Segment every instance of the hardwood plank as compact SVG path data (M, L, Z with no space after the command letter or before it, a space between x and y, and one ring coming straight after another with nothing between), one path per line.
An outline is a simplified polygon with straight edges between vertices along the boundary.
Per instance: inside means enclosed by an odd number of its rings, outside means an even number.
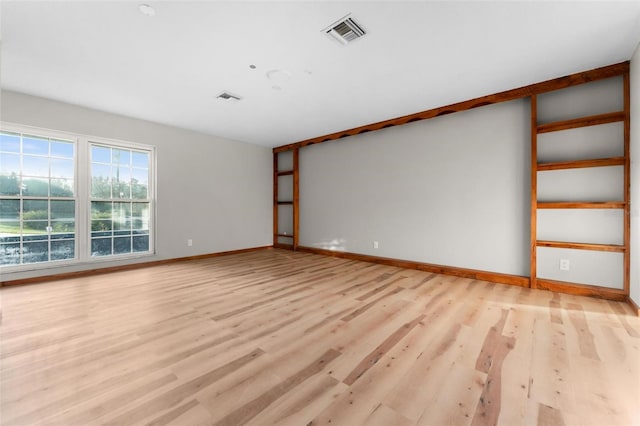
M561 420L566 424L629 424L635 419L640 378L640 320L624 302L555 293L342 258L273 249L85 277L75 277L43 285L2 287L2 319L0 323L2 391L0 398L3 425L46 424L166 424L179 425L228 423L300 425L329 422L344 424L543 424Z

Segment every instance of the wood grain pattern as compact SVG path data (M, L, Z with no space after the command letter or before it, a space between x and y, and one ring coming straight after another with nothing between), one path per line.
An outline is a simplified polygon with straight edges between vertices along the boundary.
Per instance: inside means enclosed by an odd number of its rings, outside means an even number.
M610 123L623 121L625 118L625 114L623 110L614 112L602 114L555 122L540 124L537 127L537 133L544 133L565 130L596 125L606 124Z
M554 241L549 241L539 240L536 242L536 246L541 247L545 247L562 248L571 249L590 250L595 251L618 252L625 252L627 248L623 245L604 244L586 243L568 242Z
M537 238L537 211L538 205L537 186L538 168L537 113L537 95L533 94L530 98L530 138L531 142L530 155L530 183L531 187L530 196L530 264L529 268L530 274L530 288L537 288L537 248L536 244Z
M537 202L537 208L540 209L624 209L628 203L622 202L604 201L602 202Z
M581 168L615 166L624 166L626 161L625 157L614 157L612 158L606 158L585 160L581 160L547 163L540 163L536 166L538 171L542 171L559 170Z
M347 137L368 132L405 124L484 106L528 97L534 95L582 84L589 82L621 75L629 72L629 61L578 73L502 92L428 110L400 117L382 121L326 135L316 137L298 142L280 146L273 149L274 153L282 152L314 144L337 140Z
M630 88L630 75L628 70L623 75L624 125L624 154L625 158L624 171L624 190L625 212L623 230L624 245L626 249L624 256L624 265L623 278L625 293L629 295L630 291L631 245L631 213L630 209L631 199L631 184L630 151L630 128L631 114L630 99L631 95Z
M0 326L0 409L2 425L126 425L140 424L189 426L202 424L295 425L343 424L348 425L487 425L540 424L623 425L637 423L637 390L640 386L640 319L623 303L505 285L335 257L272 249L154 266L87 277L76 277L41 285L0 288L2 311Z

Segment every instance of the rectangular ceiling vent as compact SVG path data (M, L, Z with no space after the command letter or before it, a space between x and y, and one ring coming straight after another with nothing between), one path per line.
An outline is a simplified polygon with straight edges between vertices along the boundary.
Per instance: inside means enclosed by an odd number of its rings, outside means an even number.
M242 100L241 99L241 97L237 96L225 91L225 92L220 93L217 97L217 99L236 101Z
M348 15L323 30L326 35L344 45L350 43L359 38L363 37L367 33L360 24L357 23Z

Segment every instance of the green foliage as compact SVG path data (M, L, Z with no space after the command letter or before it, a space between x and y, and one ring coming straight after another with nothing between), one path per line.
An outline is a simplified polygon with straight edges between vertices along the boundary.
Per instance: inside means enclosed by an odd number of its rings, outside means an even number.
M19 181L18 177L15 172L8 176L4 175L0 175L0 195L20 195L20 188Z

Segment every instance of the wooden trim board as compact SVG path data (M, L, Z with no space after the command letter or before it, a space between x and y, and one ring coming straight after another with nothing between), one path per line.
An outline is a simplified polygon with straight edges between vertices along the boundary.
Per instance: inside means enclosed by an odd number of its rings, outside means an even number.
M362 261L409 269L414 269L422 271L473 279L523 287L529 287L529 277L506 274L477 270L425 263L414 261L389 258L346 252L329 250L303 246L297 246L298 251Z
M99 275L109 273L143 268L193 260L203 259L257 251L271 248L274 246L262 246L250 248L242 249L213 253L184 257L136 263L125 265L116 266L63 273L29 278L18 279L14 280L0 281L0 287L41 283L66 279L90 276Z
M628 297L623 289L615 289L604 287L581 284L538 278L536 284L538 289L544 289L555 292L577 295L584 296L588 296L618 301L626 301Z

